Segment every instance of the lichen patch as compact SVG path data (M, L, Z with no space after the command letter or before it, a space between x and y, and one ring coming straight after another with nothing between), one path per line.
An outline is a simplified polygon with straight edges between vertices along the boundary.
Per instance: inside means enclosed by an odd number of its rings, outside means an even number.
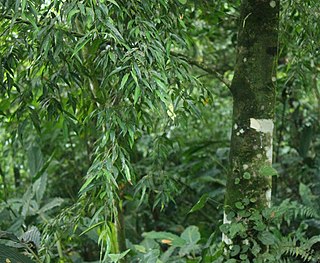
M272 8L275 8L276 6L276 2L274 1L270 1L270 3L269 3Z

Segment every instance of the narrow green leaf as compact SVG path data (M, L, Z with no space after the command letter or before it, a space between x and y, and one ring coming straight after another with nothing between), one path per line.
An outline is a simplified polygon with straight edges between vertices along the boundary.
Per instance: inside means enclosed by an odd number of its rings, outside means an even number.
M120 90L123 89L123 88L125 85L127 81L130 74L128 73L126 73L123 77L121 81L120 88L119 87Z
M209 197L207 193L203 195L202 195L200 199L198 201L191 209L189 212L190 213L192 213L201 209L202 209L208 200Z
M79 191L79 194L83 194L82 193L91 183L94 179L95 178L94 176L90 176L85 182L82 186Z
M139 68L136 62L134 62L134 68L137 74L139 79L141 79L142 78L140 69Z
M106 0L109 2L115 5L120 9L120 7L115 0Z
M68 19L67 17L69 23L71 23L71 20L74 15L81 12L80 11L79 9L74 9L70 11L68 15Z
M137 85L135 89L134 98L134 104L136 104L141 94L141 88Z
M17 262L30 263L34 263L34 261L29 258L26 256L25 256L16 249L8 247L8 246L1 244L0 245L0 262L8 262L8 258L11 263Z
M131 175L129 167L125 164L124 167L124 172L127 180L131 185Z
M26 2L28 2L26 0L22 0L21 3L21 11L23 14L26 6Z
M81 232L79 236L81 236L85 234L95 228L104 223L104 221L100 221L102 222L99 222L91 226L82 232Z
M29 106L30 115L31 121L32 119L33 124L36 129L38 133L41 133L40 123L40 119L37 112L33 109L30 107Z
M118 67L111 72L108 76L107 78L109 78L113 75L120 72L121 71L129 67L130 66L124 66L122 67Z
M121 34L115 26L113 25L111 20L107 21L106 20L106 25L110 30L113 34L117 40L123 42L124 40Z
M88 32L85 36L81 38L79 42L77 44L71 57L72 58L91 40L92 39L88 36L90 36L91 32Z
M167 86L160 80L161 79L155 78L155 80L158 86L164 91L168 90L167 89Z
M38 211L39 215L41 213L45 213L45 212L50 210L55 207L60 206L64 201L64 199L60 198L55 198L53 199L48 203L39 209L41 210Z

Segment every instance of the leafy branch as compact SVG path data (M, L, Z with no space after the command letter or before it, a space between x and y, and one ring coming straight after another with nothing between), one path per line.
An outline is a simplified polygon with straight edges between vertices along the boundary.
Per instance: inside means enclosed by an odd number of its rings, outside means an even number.
M182 54L180 54L172 51L169 53L173 56L178 57L183 60L187 62L189 64L197 67L210 74L214 76L220 81L229 89L230 89L231 85L231 83L223 77L223 75L216 70L212 65L207 65L206 63L202 63L188 57Z

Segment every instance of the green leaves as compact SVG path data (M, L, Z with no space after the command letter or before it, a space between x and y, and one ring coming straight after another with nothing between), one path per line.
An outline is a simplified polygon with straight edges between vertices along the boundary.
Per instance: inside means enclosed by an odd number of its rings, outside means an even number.
M207 193L203 195L202 195L200 199L198 201L191 209L189 212L190 213L192 213L201 209L202 209L208 200L209 199L209 195Z
M115 263L120 261L122 259L129 253L130 249L127 250L119 254L108 254L108 256L111 262L115 262Z
M268 165L269 166L262 166L264 167L260 168L259 173L263 176L267 176L267 177L271 176L275 176L279 174L278 173L273 167Z
M182 5L183 3L183 5L187 3L187 0L178 0Z
M244 209L244 206L242 202L239 201L235 203L235 207L241 210L242 209Z
M31 263L35 263L31 259L20 253L19 253L17 249L11 248L2 244L0 244L0 262L10 262L14 263L16 262Z
M134 104L136 104L141 94L141 89L138 85L135 87L134 98Z
M263 231L258 234L258 239L265 245L273 245L275 242L275 238L273 234L267 231Z
M251 178L251 174L247 172L246 171L243 175L243 178L249 180Z
M130 75L129 73L126 73L123 77L121 81L120 87L119 88L120 90L124 88L125 84L126 84L128 79Z
M143 235L145 238L154 239L160 240L161 242L169 244L174 246L181 247L186 244L186 240L183 238L168 232L158 232L152 231L150 232L144 233Z
M198 227L194 226L188 226L181 235L181 238L185 240L187 244L193 244L195 245L200 239L200 235Z

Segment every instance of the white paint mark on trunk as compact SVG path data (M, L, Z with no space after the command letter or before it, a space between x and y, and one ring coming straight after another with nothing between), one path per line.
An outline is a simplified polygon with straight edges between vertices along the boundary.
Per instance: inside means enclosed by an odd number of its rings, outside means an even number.
M266 199L268 207L271 207L271 189L268 189L266 192Z
M274 1L270 1L270 3L269 3L272 8L275 8L276 6L276 2Z
M266 157L267 157L269 163L272 164L272 160L273 148L273 141L271 137L271 141L269 147L266 147L265 149L266 153Z
M230 240L223 232L222 236L222 240L225 244L229 245L232 244L231 238ZM225 212L224 211L223 223L226 224L230 224L231 222L231 221L227 219L227 216Z
M259 132L266 133L271 133L273 132L274 124L272 119L258 119L250 118L250 127L254 129Z
M271 165L272 161L272 136L274 125L273 120L271 119L258 119L250 118L250 128L254 129L259 132L264 133L268 133L270 136L270 141L265 145L267 145L265 148L266 156ZM260 136L260 143L261 149L263 144L262 141L262 136Z

